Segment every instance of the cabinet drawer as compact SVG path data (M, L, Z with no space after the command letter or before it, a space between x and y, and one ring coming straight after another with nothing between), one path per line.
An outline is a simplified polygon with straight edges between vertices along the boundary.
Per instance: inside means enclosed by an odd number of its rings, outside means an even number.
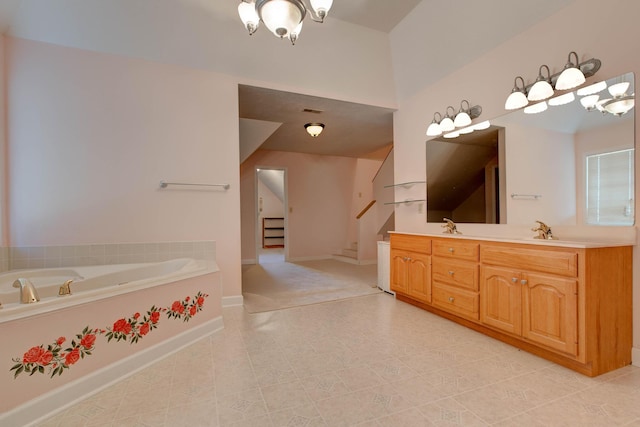
M431 254L431 239L427 237L422 236L399 234L391 234L390 239L390 245L391 249L399 249L411 251L426 254Z
M455 259L471 261L478 261L479 244L465 241L460 241L452 239L444 239L442 240L434 240L432 243L432 250L434 255Z
M432 280L447 284L465 288L474 291L478 291L478 264L466 261L460 261L449 259L445 259L434 256L432 259Z
M578 255L577 251L557 250L555 248L535 249L529 249L521 247L482 245L480 253L481 263L540 272L560 275L568 277L576 277L578 274Z
M432 291L432 301L434 305L448 312L476 320L479 320L479 300L478 293L464 290L452 287L438 283L434 283Z

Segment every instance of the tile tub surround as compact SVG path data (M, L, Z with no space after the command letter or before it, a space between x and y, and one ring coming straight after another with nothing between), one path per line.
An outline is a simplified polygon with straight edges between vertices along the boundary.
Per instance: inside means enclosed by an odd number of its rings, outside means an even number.
M589 378L396 300L386 293L259 314L249 314L240 307L223 308L224 329L106 389L36 424L41 427L77 425L97 426L134 425L174 426L283 426L292 425L335 426L350 425L375 426L487 425L516 426L640 425L640 368L628 366L596 378ZM140 390L150 393L142 399Z
M216 241L185 241L183 242L162 242L68 245L17 247L2 248L6 251L1 253L7 257L0 259L0 262L6 260L7 268L2 271L17 269L48 268L97 265L157 262L178 258L188 258L208 260L215 260L216 250Z

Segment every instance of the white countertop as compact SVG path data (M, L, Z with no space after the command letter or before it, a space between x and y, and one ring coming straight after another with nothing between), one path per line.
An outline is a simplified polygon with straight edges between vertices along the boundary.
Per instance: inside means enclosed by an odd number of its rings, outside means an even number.
M518 238L520 237L502 237L476 236L460 234L455 235L447 234L413 233L407 232L390 231L389 234L400 234L430 237L457 239L463 239L483 241L538 245L541 246L549 246L575 248L579 248L583 249L588 248L618 247L625 246L633 246L630 242L611 241L595 241L591 240L587 241L567 240L548 240L536 239L532 237Z

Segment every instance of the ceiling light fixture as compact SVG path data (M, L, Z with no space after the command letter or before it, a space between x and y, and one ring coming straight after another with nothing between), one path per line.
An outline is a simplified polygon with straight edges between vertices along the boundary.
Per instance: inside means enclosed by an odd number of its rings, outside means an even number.
M535 82L527 85L521 76L517 76L514 81L514 86L511 93L505 101L505 110L514 110L529 106L530 102L542 101L552 97L556 91L565 91L579 86L585 83L587 78L592 76L601 68L601 60L593 58L579 63L579 58L576 52L573 51L568 54L568 61L562 71L551 75L550 68L546 65L541 65ZM579 90L584 90L584 95L596 93L606 87L599 83ZM570 96L565 97L557 97L556 101L550 102L549 105L563 105L560 103L569 102ZM541 106L527 109L528 112L535 111L540 112ZM523 83L520 87L518 84L518 79ZM546 73L542 72L546 69Z
M294 45L300 34L305 16L307 15L307 8L302 0L257 0L246 1L242 0L238 7L238 11L240 18L250 35L254 34L257 30L261 21L276 37L283 38L289 38ZM333 0L310 0L312 12L308 14L314 22L322 23L327 15L332 5Z
M486 129L491 125L486 121L472 126L472 120L480 116L482 112L482 107L478 105L471 107L468 100L463 100L460 105L460 110L456 115L454 107L450 106L447 107L444 119L439 112L434 113L433 119L427 128L426 135L434 137L442 135L446 138L454 138L462 134L467 134L477 130ZM449 112L453 111L453 116Z
M315 138L315 137L319 136L322 132L325 126L323 123L308 123L304 125L304 126L309 135Z

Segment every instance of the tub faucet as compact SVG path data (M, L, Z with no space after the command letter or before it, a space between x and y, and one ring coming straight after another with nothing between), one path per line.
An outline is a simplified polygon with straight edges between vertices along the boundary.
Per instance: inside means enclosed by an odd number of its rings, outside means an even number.
M73 281L73 279L68 279L70 280L66 280L63 285L60 286L59 291L59 296L70 295L72 294L70 286Z
M534 238L536 239L553 240L554 238L551 228L547 225L541 221L537 220L536 222L538 225L537 227L530 229L533 231L538 233Z
M457 230L457 225L451 220L447 218L443 218L443 220L446 223L441 226L445 229L444 234L463 234Z
M36 289L34 285L28 279L24 278L19 278L13 282L13 288L20 288L20 302L23 304L33 303L40 300Z

